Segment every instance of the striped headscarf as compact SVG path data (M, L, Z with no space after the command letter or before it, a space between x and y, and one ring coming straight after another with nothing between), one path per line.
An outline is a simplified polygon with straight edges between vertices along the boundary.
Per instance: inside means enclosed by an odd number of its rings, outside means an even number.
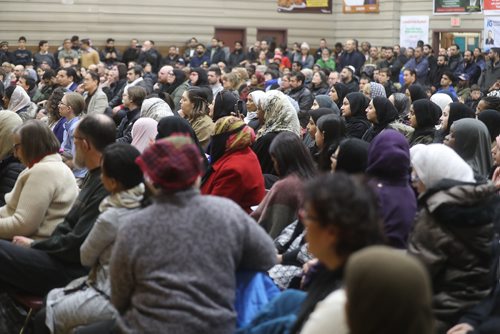
M268 133L275 132L289 131L299 136L301 135L301 129L297 114L291 102L289 101L287 96L280 91L272 90L267 92L261 103L264 113L264 124L257 134L257 138L261 137Z

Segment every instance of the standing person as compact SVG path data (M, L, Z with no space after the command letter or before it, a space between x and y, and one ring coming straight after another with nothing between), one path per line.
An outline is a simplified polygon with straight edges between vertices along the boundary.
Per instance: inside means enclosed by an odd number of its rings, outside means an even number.
M153 73L157 73L161 65L162 58L160 53L156 50L154 41L150 40L146 40L143 44L137 59L138 64L143 64L147 63L151 64L152 70Z
M106 64L107 66L111 66L115 63L121 61L122 58L119 50L115 48L115 40L112 38L108 38L106 41L106 45L104 49L100 52L99 56L100 60Z
M26 49L26 44L27 40L24 36L20 36L18 40L18 48L13 52L12 53L12 60L15 66L16 65L22 65L26 67L26 65L31 64L33 59L33 56L31 51Z
M100 169L101 153L104 148L115 141L115 125L109 117L102 115L90 115L82 120L75 131L74 135L77 147L75 160L83 166L89 169L89 173L84 181L75 203L64 219L47 239L37 241L25 237L15 236L12 242L0 240L0 263L4 269L0 275L0 280L4 286L7 284L21 290L37 295L44 295L53 288L64 286L72 280L86 274L87 270L82 267L80 256L80 247L93 225L99 213L98 208L99 204L107 194L100 180Z
M366 60L363 54L356 50L356 43L352 38L346 41L344 48L344 52L341 54L339 63L338 70L342 70L345 67L349 66L353 66L354 69L353 74L360 75L361 66L362 67Z
M48 52L49 48L49 44L47 40L41 40L38 45L39 49L39 50L34 56L34 64L35 68L39 67L40 66L45 62L51 69L55 69L58 67L54 57L53 54Z
M67 67L64 65L68 62L71 66L77 65L79 60L79 53L73 49L72 48L72 44L70 39L64 39L63 44L63 49L59 51L58 55L59 67Z
M255 139L254 131L241 120L233 116L221 117L215 124L214 131L210 146L210 166L202 181L201 193L219 196L228 198L232 200L248 213L252 212L251 207L260 203L265 194L264 179L260 171L260 165L257 157L250 147L253 143Z
M478 83L481 89L484 93L488 93L491 86L493 86L500 76L500 47L491 48L488 54L489 58L489 61L486 66L485 70L483 70Z
M98 52L92 48L90 44L91 44L89 39L82 39L81 42L81 53L80 58L81 66L86 69L88 69L91 65L95 65L99 64L100 61Z
M237 269L266 270L275 263L275 250L271 239L245 213L241 208L231 201L212 196L201 196L197 187L202 168L198 147L187 136L173 136L157 142L145 151L136 161L150 181L149 185L155 194L152 205L126 218L118 234L110 261L111 287L111 300L120 315L117 324L121 331L170 331L189 334L211 331L218 333L233 333L235 329L234 297L236 286L235 273ZM133 263L142 263L144 268L137 268ZM203 216L205 223L200 225L199 218ZM169 216L166 220L156 218ZM170 233L164 233L166 227ZM157 237L151 239L151 233Z
M438 333L444 333L459 320L466 310L478 303L489 294L491 287L491 276L490 269L493 258L492 251L493 228L495 209L499 204L495 197L496 189L492 183L476 183L472 169L456 152L442 144L416 145L410 150L413 169L412 180L417 189L421 206L409 243L408 252L422 261L430 275L433 288L432 302L434 315L436 316Z
M135 39L131 39L130 43L128 48L124 51L122 59L123 62L127 67L130 62L136 62L140 52L140 46L138 40L134 38Z

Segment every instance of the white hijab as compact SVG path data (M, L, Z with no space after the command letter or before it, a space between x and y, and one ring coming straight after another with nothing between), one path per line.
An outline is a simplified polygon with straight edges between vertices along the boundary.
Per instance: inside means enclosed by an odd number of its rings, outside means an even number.
M445 107L449 105L449 104L453 102L452 98L447 94L441 93L436 93L430 97L430 101L434 102L436 104L440 107L441 111L444 111Z
M429 145L419 144L412 147L410 151L411 162L414 169L420 179L427 189L431 188L443 179L450 179L463 182L475 182L473 170L453 149L443 144L431 144Z
M22 109L31 104L31 101L29 96L23 88L19 86L17 86L14 90L11 97L9 102L8 109L12 111L17 112Z
M155 139L157 135L157 128L158 122L152 118L146 117L141 117L133 125L131 134L132 136L132 140L131 145L135 147L142 153Z

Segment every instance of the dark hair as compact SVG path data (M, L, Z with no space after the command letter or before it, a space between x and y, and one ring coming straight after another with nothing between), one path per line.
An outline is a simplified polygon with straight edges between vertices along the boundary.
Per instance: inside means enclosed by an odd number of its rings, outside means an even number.
M79 40L79 36L75 35L73 35L70 40L72 42L78 41Z
M59 103L64 95L66 90L62 87L57 87L52 93L49 97L46 103L46 108L49 120L49 125L50 125L54 122L55 122L61 118L58 107Z
M216 94L214 101L213 108L213 118L212 116L214 122L223 117L232 115L231 113L235 112L235 105L237 105L238 99L232 92L226 90L222 90Z
M15 134L19 135L23 151L23 156L28 164L32 164L37 160L49 154L53 154L59 152L61 144L51 129L44 123L38 120L28 120L14 130Z
M142 87L136 86L132 86L134 87L130 87L127 89L127 93L129 98L136 106L141 107L144 100L146 96L146 90Z
M305 82L305 77L303 73L301 72L293 72L291 75L291 77L296 77L297 80L302 82L303 85Z
M186 90L187 96L189 100L193 105L193 109L190 118L193 120L204 115L207 115L209 110L209 97L207 91L199 87L194 86Z
M317 127L317 131L319 131L323 134L324 138L324 145L319 154L318 164L318 168L323 171L327 171L331 169L331 164L330 159L331 155L335 152L339 145L341 140L346 137L346 125L344 119L338 115L333 114L329 114L320 117L316 123Z
M13 85L10 86L5 89L5 94L4 96L10 99L14 91L17 86Z
M450 81L452 81L452 85L455 80L456 79L454 74L452 73L454 72L449 71L444 71L446 72L442 73L442 76L445 75L449 78Z
M36 82L33 78L28 75L22 75L21 78L23 78L26 82L28 84L28 88L30 92L36 86Z
M293 173L298 175L301 179L307 179L313 177L316 173L311 155L309 151L300 138L296 134L286 131L284 131L276 136L269 147L269 154L276 160L278 169L276 171L281 178Z
M220 68L217 66L216 66L213 65L208 68L207 72L211 72L209 71L215 72L216 76L221 76L222 73L221 72Z
M114 42L116 41L112 38L108 38L106 41L106 43Z
M314 209L317 219L317 223L324 227L332 226L337 229L338 236L334 251L338 256L347 257L358 250L373 244L378 244L383 242L382 228L379 219L376 196L368 185L359 178L349 176L341 171L337 173L321 175L308 182L305 187L305 201Z
M134 65L134 66L128 69L127 72L132 70L133 71L135 75L140 75L142 76L143 71L143 67L140 65Z
M108 177L113 178L123 186L126 190L134 187L143 182L143 174L139 166L135 163L135 159L141 154L134 146L123 143L115 143L106 147L103 152L102 159L102 173Z
M276 71L272 70L269 70L269 69L265 71L264 75L267 74L271 75L272 79L277 79L279 75L278 74Z
M55 77L55 72L51 69L46 69L43 74L42 76L42 80L44 80L51 79Z
M46 40L40 40L38 44L39 48L43 46L45 44L49 42Z
M26 37L22 36L18 38L18 42L22 41L26 42L26 40L27 42Z
M494 96L485 96L481 98L481 101L485 101L484 102L486 105L485 109L492 109L496 110L500 112L500 97Z
M116 126L114 121L108 116L101 114L90 114L82 119L79 123L77 128L80 133L92 144L97 151L103 152L106 147L111 144L115 142L116 138Z
M98 74L96 72L92 71L88 71L87 74L89 74L91 77L91 79L99 84L100 80L100 78Z
M405 68L403 72L406 71L408 71L411 75L416 77L416 71L414 69L406 68Z
M90 40L88 39L82 39L81 42L83 44L89 45L90 47Z
M66 76L71 77L73 78L73 82L77 82L78 78L76 71L72 67L68 67L66 68L62 68L58 70L61 71L65 71L66 75Z
M123 63L119 62L117 63L116 63L112 66L116 66L119 74L119 80L126 79L126 77L128 70L127 66Z

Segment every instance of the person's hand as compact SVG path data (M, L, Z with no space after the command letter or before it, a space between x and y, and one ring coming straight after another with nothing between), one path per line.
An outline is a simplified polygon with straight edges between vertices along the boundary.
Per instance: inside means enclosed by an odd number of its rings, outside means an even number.
M313 259L311 260L310 260L303 265L303 270L304 274L308 272L309 271L311 267L315 266L318 262L318 259Z
M85 90L83 84L80 84L75 91L76 92L82 94L83 94Z
M114 116L121 110L121 106L117 106L113 108L112 111L113 116Z
M39 120L40 120L47 116L45 113L45 109L43 109L39 111L36 115L36 119Z
M465 334L475 329L470 325L466 323L460 323L462 324L458 324L450 329L451 330L448 330L447 334Z
M32 243L34 242L34 240L26 237L20 236L14 236L12 243L26 248L30 248Z
M160 88L158 83L155 83L153 87L153 90L158 90Z

